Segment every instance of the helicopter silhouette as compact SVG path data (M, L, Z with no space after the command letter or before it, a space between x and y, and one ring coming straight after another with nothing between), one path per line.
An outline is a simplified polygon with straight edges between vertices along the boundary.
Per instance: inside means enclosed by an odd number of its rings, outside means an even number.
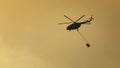
M69 24L71 25L67 25L69 26L65 29L70 31L73 30L77 30L80 35L85 39L87 43L86 44L87 47L90 47L90 45L87 40L79 31L80 26L83 24L92 24L90 23L93 19L92 15L93 16L92 14L90 18L88 18L90 19L82 22L77 22L85 16L85 15L82 16L75 21L74 21L70 18L68 16L64 15L64 17L65 17L71 21L72 22L60 23L58 24ZM73 24L70 24L71 23Z
M91 18L88 18L90 19L82 22L77 22L85 16L85 15L82 16L75 21L74 21L70 18L68 16L64 15L65 17L71 21L72 22L62 23L58 23L61 24L69 24L71 25L67 25L69 26L65 29L71 31L71 30L75 30L75 28L78 32L80 27L82 24L90 24L91 20L92 22L93 17L92 16L94 15L91 15ZM71 23L73 24L70 24Z

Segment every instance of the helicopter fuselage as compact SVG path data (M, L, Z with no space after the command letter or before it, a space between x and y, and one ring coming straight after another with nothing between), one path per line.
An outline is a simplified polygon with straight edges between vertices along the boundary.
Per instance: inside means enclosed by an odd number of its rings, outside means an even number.
M81 23L78 23L74 22L74 23L69 25L66 29L66 30L70 30L68 31L73 30L77 29L78 31L78 29L81 25Z

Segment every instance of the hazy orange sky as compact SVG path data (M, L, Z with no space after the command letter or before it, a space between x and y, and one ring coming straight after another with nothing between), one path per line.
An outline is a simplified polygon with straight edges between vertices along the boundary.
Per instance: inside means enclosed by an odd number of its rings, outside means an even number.
M0 0L0 55L1 53L0 60L0 68L120 68L120 30L119 32L120 26L120 1L118 0ZM80 21L84 21L87 19L93 14L94 19L91 23L93 24L89 25L83 25L80 29L81 33L85 35L85 36L89 41L92 47L88 48L85 45L86 43L79 34L75 31L66 31L66 27L70 24L60 25L57 24L59 23L68 22L70 21L63 16L66 15L75 20L81 16L83 15L83 14L87 15Z

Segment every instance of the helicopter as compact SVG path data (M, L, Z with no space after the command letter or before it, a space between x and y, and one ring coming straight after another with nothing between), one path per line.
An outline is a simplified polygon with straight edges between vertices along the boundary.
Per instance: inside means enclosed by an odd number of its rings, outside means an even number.
M78 32L79 30L79 29L82 24L90 24L91 20L92 22L93 17L92 16L94 15L91 15L91 18L88 18L90 19L82 22L77 22L85 16L85 15L82 16L75 21L74 21L67 16L65 14L64 17L65 17L71 21L72 22L62 23L58 23L61 24L66 24L73 23L69 25L67 25L69 26L65 29L70 31L72 30L75 30L75 28Z
M64 17L65 17L71 21L72 22L60 23L58 24L69 24L71 25L67 25L69 26L65 29L70 31L73 30L77 30L78 33L85 39L87 43L86 44L87 47L90 47L90 45L87 40L79 31L80 26L83 24L92 24L90 23L93 19L92 15L93 16L92 14L90 18L88 18L90 19L82 22L77 22L85 16L86 15L83 15L75 21L74 21L70 18L68 16L64 15ZM70 24L71 23L73 24Z

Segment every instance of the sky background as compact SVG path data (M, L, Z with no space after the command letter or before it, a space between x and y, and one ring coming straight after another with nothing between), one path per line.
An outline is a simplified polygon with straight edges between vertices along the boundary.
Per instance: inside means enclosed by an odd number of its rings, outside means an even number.
M118 0L0 0L0 68L120 68L120 33L119 28L120 30L120 1ZM83 15L83 14L87 15L80 21L84 21L86 20L93 14L94 19L91 23L93 24L89 25L83 25L80 27L80 31L89 41L91 45L90 49L86 47L86 43L79 34L75 31L66 31L66 27L70 24L60 25L57 24L59 23L68 22L70 21L63 16L66 15L75 20L81 16Z

